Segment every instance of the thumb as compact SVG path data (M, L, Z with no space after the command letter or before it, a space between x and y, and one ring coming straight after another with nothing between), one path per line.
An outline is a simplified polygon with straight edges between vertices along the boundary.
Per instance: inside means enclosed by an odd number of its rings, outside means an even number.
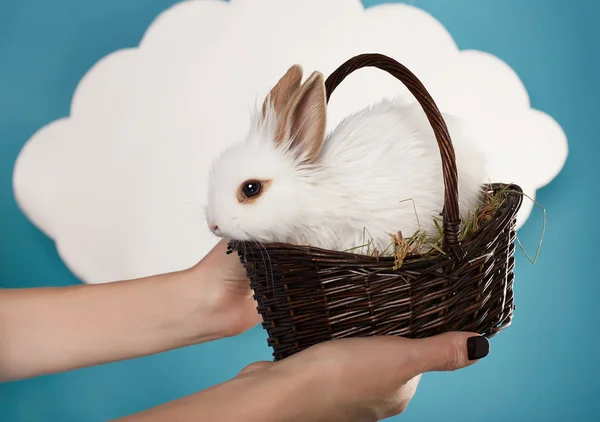
M425 372L442 371L451 371L463 368L471 365L483 358L489 353L490 344L487 338L476 333L462 332L450 332L426 338L413 340L413 347L411 371L412 377Z

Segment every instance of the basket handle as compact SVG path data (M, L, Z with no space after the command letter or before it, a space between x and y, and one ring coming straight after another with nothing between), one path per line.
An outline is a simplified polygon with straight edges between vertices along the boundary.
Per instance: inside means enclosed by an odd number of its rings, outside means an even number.
M458 259L466 256L459 241L460 225L461 225L458 202L458 175L455 154L450 135L445 122L433 99L419 79L407 68L395 60L382 54L368 53L355 56L344 63L329 76L325 82L327 102L336 87L351 73L363 67L375 67L387 72L402 82L420 103L432 127L440 149L445 190L444 197L444 207L442 212L443 220L443 245L445 252L454 254Z

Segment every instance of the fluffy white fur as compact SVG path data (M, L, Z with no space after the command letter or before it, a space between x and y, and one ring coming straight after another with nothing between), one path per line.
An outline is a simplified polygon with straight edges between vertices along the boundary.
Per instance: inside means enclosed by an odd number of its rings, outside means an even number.
M436 230L433 220L442 211L444 190L440 154L434 134L422 108L418 103L407 104L386 100L348 117L326 138L317 162L309 165L302 163L290 149L290 141L277 145L274 141L274 120L272 112L264 122L255 122L245 140L230 147L213 162L210 176L207 215L208 222L219 226L220 234L234 239L267 242L279 241L310 245L335 250L349 250L371 241L381 252L390 246L390 234L400 231L407 237L420 229L431 233ZM460 211L462 215L475 209L482 184L486 178L483 157L466 128L455 118L445 115L456 153L459 176ZM271 186L253 204L238 203L236 195L239 186L248 179L271 179ZM359 247L355 252L364 253Z

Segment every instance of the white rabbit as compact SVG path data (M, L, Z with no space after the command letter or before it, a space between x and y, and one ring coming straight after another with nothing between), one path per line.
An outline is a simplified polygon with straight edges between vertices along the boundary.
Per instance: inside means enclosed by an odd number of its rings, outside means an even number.
M432 234L437 232L433 218L440 215L443 207L444 190L440 152L433 131L423 110L418 103L402 104L386 100L346 118L330 135L326 137L326 105L324 79L321 73L315 72L301 85L302 69L296 65L291 67L273 88L256 114L246 139L228 148L214 161L210 171L207 216L208 227L217 235L239 240L304 244L338 251L351 250L355 253L365 253L359 247L370 241L369 247L383 251L391 245L390 234L401 231L406 238L420 229ZM444 115L454 145L458 170L460 210L462 216L476 208L485 176L484 160L470 136L456 119Z

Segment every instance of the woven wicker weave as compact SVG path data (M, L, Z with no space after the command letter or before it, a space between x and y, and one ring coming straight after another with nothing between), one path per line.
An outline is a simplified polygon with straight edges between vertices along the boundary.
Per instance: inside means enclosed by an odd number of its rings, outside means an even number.
M363 67L376 67L390 73L405 85L420 103L434 131L441 152L445 190L443 218L443 254L407 257L401 267L395 270L393 257L376 257L288 244L265 244L231 241L229 252L237 251L249 277L268 338L275 360L280 360L320 342L343 337L382 335L395 335L418 338L455 330L477 332L489 338L511 324L514 308L513 302L515 217L521 205L523 193L517 185L495 184L484 187L505 195L504 201L491 220L460 243L459 239L460 225L456 161L449 133L441 114L427 90L412 72L391 58L378 54L363 54L350 59L326 79L327 99L347 75Z

